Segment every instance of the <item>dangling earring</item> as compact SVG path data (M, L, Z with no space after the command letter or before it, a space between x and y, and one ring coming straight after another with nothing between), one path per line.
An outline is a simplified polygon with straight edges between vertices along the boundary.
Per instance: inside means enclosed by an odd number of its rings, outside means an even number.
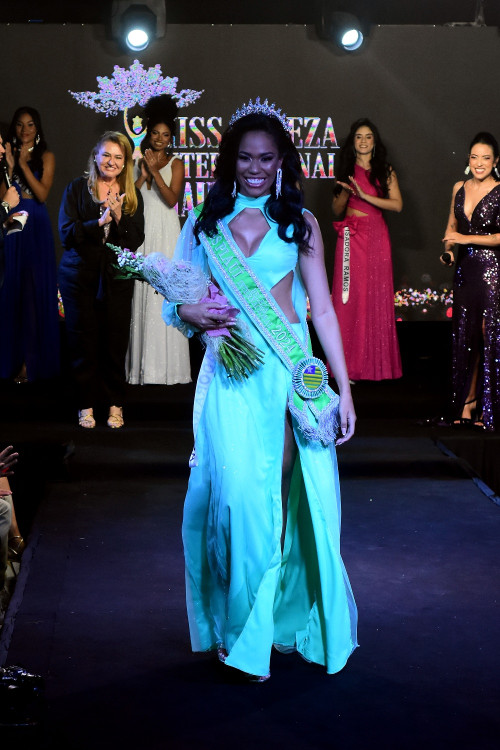
M493 169L493 170L495 174L496 178L500 180L500 174L496 165Z
M38 132L35 139L35 143L37 146L40 142L40 136Z
M16 136L13 136L12 138L12 142L13 146L16 146L17 142L17 140Z
M231 194L233 198L236 198L237 194L237 184L236 180L234 180L234 184L233 189Z
M371 158L373 159L375 155L375 144L372 150L372 153Z
M471 166L467 165L464 171L465 175L469 175L470 171L470 167Z
M281 194L282 178L282 170L280 166L277 170L276 177L276 198L279 198Z

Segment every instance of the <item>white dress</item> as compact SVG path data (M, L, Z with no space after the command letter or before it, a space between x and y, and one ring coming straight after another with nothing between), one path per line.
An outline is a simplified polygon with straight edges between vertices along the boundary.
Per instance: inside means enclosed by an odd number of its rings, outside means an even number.
M163 297L155 292L147 283L135 282L129 347L126 361L127 381L131 384L166 384L187 383L191 381L188 341L179 331L170 326L166 326L161 316ZM149 190L146 181L140 189L144 201L145 243L137 250L147 255L153 252L161 252L168 257L172 258L180 230L180 224L176 209L168 207L162 198L154 179ZM174 156L159 172L168 187L172 178L172 161L180 157Z

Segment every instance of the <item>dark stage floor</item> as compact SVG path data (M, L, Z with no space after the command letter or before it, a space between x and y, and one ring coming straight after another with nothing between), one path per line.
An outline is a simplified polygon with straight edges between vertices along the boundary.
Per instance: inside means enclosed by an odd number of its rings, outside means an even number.
M77 429L65 385L2 387L2 440L21 446L16 482L18 514L30 540L0 640L0 664L19 663L45 676L47 703L40 728L0 730L2 747L81 750L92 748L298 748L415 750L452 748L496 750L500 734L499 567L500 507L474 483L463 463L436 445L445 433L417 423L442 411L447 394L444 347L448 329L440 328L436 340L423 347L418 330L402 341L406 375L398 383L356 383L354 393L359 417L357 437L339 451L343 501L343 554L360 612L359 647L344 670L334 677L292 655L273 654L271 681L262 685L232 685L210 655L192 655L189 646L185 611L180 526L191 440L190 411L193 386L132 387L123 431L99 427L90 433ZM470 434L469 440L494 439Z

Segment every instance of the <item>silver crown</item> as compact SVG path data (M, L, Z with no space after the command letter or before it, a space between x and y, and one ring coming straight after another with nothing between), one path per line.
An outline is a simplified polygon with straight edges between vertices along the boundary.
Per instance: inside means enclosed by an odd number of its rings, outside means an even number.
M281 108L277 109L274 103L269 106L268 99L261 103L260 97L257 97L254 104L251 99L234 113L229 121L229 127L238 120L247 115L254 114L262 114L268 116L274 117L279 120L285 130L290 134L290 124L288 118L285 113L282 113Z

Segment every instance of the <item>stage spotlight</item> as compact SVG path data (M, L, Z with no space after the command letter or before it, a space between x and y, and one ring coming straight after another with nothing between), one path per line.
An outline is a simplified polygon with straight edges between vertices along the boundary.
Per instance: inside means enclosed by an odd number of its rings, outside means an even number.
M127 47L133 51L139 51L144 50L155 36L156 32L156 16L146 6L135 4L125 11L122 17L123 34Z
M363 22L360 21L358 17L351 13L339 11L333 11L327 3L324 2L319 5L320 11L316 25L319 37L323 39L332 42L341 50L345 52L352 52L358 50L366 40L369 30L370 23L363 14Z
M364 40L364 36L361 25L357 18L353 15L348 13L334 12L331 19L331 30L332 40L341 48L349 52L354 51L360 48Z
M141 3L136 3L125 0L114 0L112 7L112 36L134 52L146 49L152 41L164 35L165 31L165 5L164 0L151 0Z
M362 33L359 29L355 28L351 28L343 32L340 42L343 48L347 51L353 51L357 49L362 45L364 38Z

